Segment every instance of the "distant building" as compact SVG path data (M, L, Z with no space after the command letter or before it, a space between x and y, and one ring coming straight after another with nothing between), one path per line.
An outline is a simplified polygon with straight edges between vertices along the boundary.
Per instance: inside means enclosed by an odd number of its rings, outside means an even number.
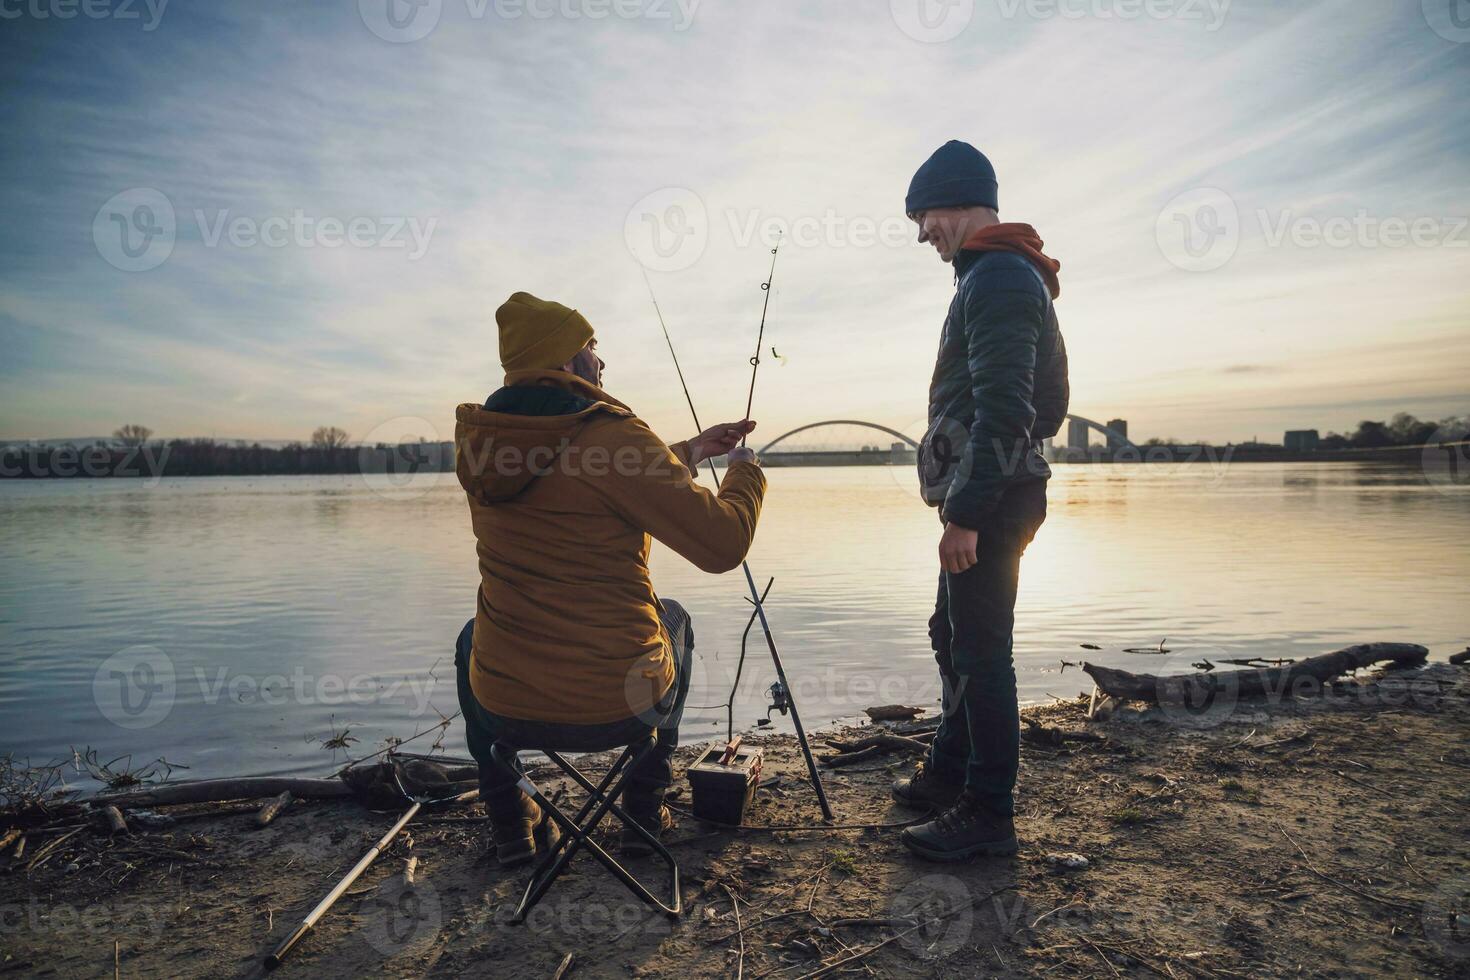
M1074 418L1068 421L1068 447L1072 449L1085 450L1089 447L1090 431L1086 422Z
M1107 438L1109 448L1122 448L1128 442L1128 421L1121 419L1112 419L1106 425L1115 435L1110 434Z
M1287 451L1294 452L1305 452L1314 451L1319 448L1320 437L1318 430L1298 430L1285 432L1284 446Z

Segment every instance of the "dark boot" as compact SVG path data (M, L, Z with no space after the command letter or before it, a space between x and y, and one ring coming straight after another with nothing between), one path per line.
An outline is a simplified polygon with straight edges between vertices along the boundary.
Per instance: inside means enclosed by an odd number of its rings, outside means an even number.
M963 781L950 782L943 779L924 762L920 762L912 776L897 779L892 785L891 791L894 798L902 803L918 807L931 806L937 811L941 812L953 806L958 800L963 789Z
M630 785L624 793L623 807L633 821L657 838L674 826L671 810L663 803L664 787L640 787ZM643 837L631 828L624 827L621 837L621 852L628 856L641 856L653 853L653 848Z
M486 799L492 834L492 842L498 863L503 867L512 867L528 863L539 853L545 853L555 847L560 838L560 833L554 822L540 808L531 797L514 785Z
M951 807L933 821L905 829L901 835L902 842L915 854L928 860L946 862L965 860L978 855L994 856L1014 854L1018 848L1012 817L996 813L967 792Z

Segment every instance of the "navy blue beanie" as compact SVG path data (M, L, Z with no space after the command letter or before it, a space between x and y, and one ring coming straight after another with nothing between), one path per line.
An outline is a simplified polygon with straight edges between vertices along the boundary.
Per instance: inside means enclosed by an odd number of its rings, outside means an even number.
M933 153L914 175L906 198L905 213L912 214L932 208L984 206L998 211L998 183L994 169L987 157L972 145L953 139Z

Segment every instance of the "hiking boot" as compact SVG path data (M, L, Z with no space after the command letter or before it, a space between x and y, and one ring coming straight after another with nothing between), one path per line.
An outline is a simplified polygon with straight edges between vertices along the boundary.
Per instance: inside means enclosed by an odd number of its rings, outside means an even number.
M959 798L963 789L963 782L947 782L920 761L913 776L896 779L892 786L891 791L894 798L904 804L919 807L931 806L941 812L953 806Z
M510 868L528 863L539 853L549 852L560 841L560 833L554 821L542 811L532 798L517 787L513 787L514 797L507 796L487 802L492 834L492 842L497 860L501 867Z
M655 838L659 838L674 826L672 814L667 806L660 804L655 813L637 813L629 809L629 817L639 825L650 832ZM627 827L622 830L620 849L625 856L645 856L653 853L654 849L644 838L631 828Z
M933 821L905 829L900 836L904 845L917 855L928 860L944 862L961 861L978 855L993 856L1014 854L1018 848L1012 817L996 813L971 794L963 793L957 802Z

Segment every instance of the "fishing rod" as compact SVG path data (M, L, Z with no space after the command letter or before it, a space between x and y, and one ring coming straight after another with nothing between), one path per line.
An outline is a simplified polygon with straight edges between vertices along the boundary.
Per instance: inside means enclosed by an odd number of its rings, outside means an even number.
M810 745L799 715L775 640L766 617L762 595L757 586L748 561L742 560L741 564L754 608L762 629L777 677L777 685L773 686L773 708L785 713L789 710L814 790L825 820L830 821L834 819ZM690 391L645 268L643 276L697 431L703 431ZM760 334L762 338L778 244L772 251L773 257L770 276L763 286L767 293L762 315ZM712 458L706 461L717 488L720 482L719 471ZM749 399L753 397L755 374L759 360L759 346L754 361ZM747 419L751 407L748 400Z
M761 362L761 352L763 344L763 337L771 294L775 268L781 242L779 233L776 244L772 249L772 258L767 280L763 283L761 288L765 293L755 352L750 360L752 372L748 395L747 408L744 418L749 420L753 402L753 396L757 373ZM745 446L748 435L742 437L741 445Z
M394 763L393 774L399 791L411 804L393 825L359 860L354 866L302 920L296 927L264 960L264 969L270 971L278 968L290 952L310 933L321 918L382 853L424 806L442 803L460 803L471 802L480 798L480 791L476 789L452 796L436 799L412 795L405 789Z

